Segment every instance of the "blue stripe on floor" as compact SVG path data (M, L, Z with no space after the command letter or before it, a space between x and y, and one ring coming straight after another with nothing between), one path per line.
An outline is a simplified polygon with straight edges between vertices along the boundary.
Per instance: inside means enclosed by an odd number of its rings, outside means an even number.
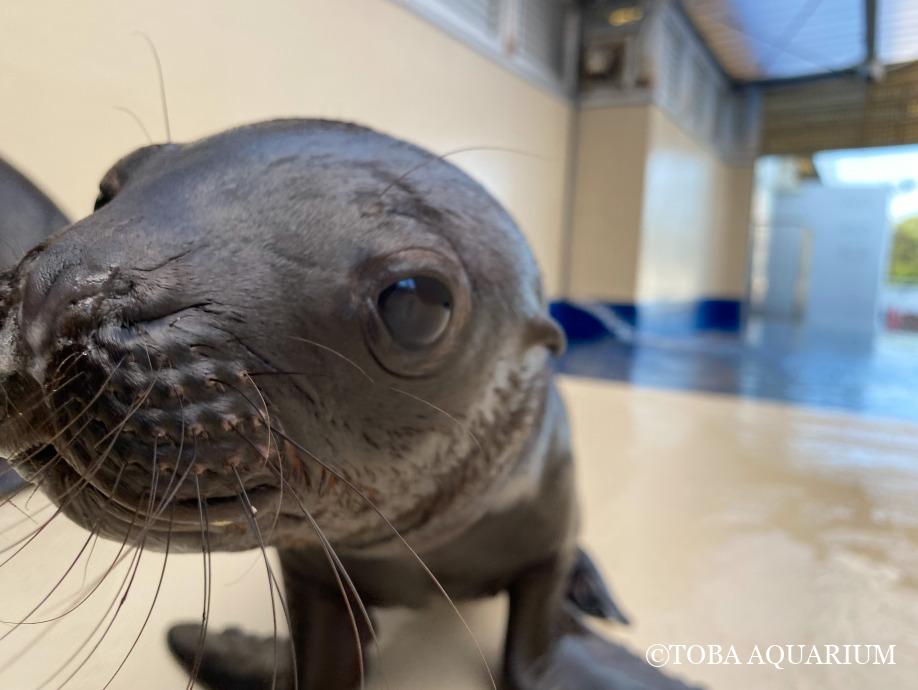
M886 417L918 421L918 335L881 332L872 342L854 341L836 336L810 333L780 322L753 320L740 330L741 310L738 306L712 305L710 320L697 317L704 309L693 308L694 320L688 322L685 310L671 310L672 321L662 321L665 310L636 308L630 312L621 305L580 307L566 303L552 305L552 312L568 333L568 350L555 364L560 373L629 382L635 385L728 394Z

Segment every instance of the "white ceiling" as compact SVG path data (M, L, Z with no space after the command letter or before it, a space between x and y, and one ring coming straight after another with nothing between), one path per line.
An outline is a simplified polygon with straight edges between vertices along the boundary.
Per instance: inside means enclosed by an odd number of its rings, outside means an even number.
M736 79L750 81L801 77L852 68L862 64L866 57L866 0L682 0L684 8L727 72ZM918 0L878 0L877 49L879 59L887 65L918 59Z

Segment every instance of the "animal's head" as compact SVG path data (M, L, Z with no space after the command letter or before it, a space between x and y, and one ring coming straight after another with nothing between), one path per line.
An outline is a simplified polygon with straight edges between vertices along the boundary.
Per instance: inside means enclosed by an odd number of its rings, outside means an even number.
M456 167L413 146L357 126L322 121L280 121L235 129L192 144L144 147L121 160L102 180L95 213L51 237L0 278L0 366L6 403L0 429L1 451L78 523L115 537L142 530L152 544L172 535L173 544L197 548L204 517L215 548L253 547L257 525L277 544L310 538L303 511L309 511L333 538L359 545L387 538L373 504L407 531L451 510L460 494L482 504L487 483L496 481L525 441L526 422L539 412L545 380L545 352L562 346L562 335L545 314L538 273L527 245L502 207Z

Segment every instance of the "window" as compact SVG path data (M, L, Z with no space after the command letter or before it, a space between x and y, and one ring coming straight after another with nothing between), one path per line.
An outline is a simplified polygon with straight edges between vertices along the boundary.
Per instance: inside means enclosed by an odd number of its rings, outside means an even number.
M519 50L524 59L529 59L559 79L564 75L564 31L566 6L557 0L525 0L521 5L519 28Z
M454 22L467 24L469 28L485 36L498 38L500 29L500 0L453 0L438 2L429 0L418 4L440 5L445 15L449 16Z
M573 94L575 87L576 69L567 63L577 61L575 46L576 40L576 4L565 0L393 0L425 18L469 45L542 87L567 95Z

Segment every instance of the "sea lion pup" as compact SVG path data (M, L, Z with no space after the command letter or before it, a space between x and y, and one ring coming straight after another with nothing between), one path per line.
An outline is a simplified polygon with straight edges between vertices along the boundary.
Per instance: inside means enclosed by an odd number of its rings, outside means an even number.
M280 554L286 598L292 633L291 650L235 632L202 635L196 626L180 626L169 633L172 650L209 686L219 688L297 687L306 690L347 690L360 685L373 620L362 608L422 605L446 591L454 601L508 590L510 600L502 686L515 690L684 688L592 632L580 615L619 616L595 568L577 547L575 502L567 423L549 368L549 354L563 348L563 334L547 314L534 257L506 211L458 168L412 145L348 123L293 119L241 127L191 144L148 146L122 159L103 179L96 212L31 252L3 282L3 370L23 397L44 393L48 403L4 439L19 468L76 522L112 538L173 550L239 550L274 545ZM82 376L64 384L73 362Z
M65 215L37 186L7 162L0 158L0 271L5 271L20 261L26 251L69 223ZM0 497L22 485L20 478L7 467L4 461L0 459Z

